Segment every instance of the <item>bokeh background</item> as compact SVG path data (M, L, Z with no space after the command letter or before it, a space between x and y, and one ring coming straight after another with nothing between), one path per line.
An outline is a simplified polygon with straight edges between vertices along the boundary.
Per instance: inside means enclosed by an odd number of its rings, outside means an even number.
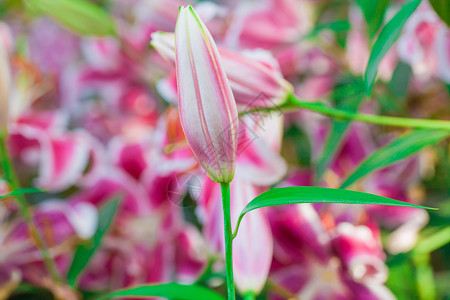
M366 97L363 76L374 43L383 27L407 1L389 0L248 0L242 1L106 0L90 1L87 12L68 6L52 6L52 0L0 0L0 121L8 127L8 148L22 188L40 188L43 192L26 194L37 227L47 244L60 280L49 274L13 198L0 201L0 299L86 299L102 293L140 284L175 281L201 284L224 294L224 267L221 252L221 223L219 187L206 178L187 146L178 118L175 70L163 49L149 43L174 31L179 5L192 4L210 31L219 47L236 53L265 71L274 86L260 80L238 64L232 68L237 79L252 83L244 89L233 89L241 111L247 113L258 100L278 106L292 91L298 98L371 114L428 119L450 120L450 56L449 1L423 1L402 28L399 38L380 63L378 77L370 97ZM393 207L307 204L266 209L248 216L240 239L235 240L235 268L237 289L243 294L251 289L258 294L257 299L450 299L450 146L446 138L399 162L377 170L347 188L438 208L434 211ZM253 197L271 187L312 185L337 188L367 156L411 129L337 120L305 110L246 114L242 119L236 177L232 190L234 218ZM0 190L3 195L12 189L6 178L0 180ZM89 251L96 248L94 256L88 261Z

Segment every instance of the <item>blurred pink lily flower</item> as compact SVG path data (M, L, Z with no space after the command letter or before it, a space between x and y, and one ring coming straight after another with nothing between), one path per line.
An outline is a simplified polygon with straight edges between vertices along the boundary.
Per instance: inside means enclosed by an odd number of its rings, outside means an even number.
M54 191L60 191L65 189L76 183L80 179L89 160L89 154L91 150L90 141L91 137L88 133L81 130L74 132L64 132L65 122L64 115L59 112L35 112L22 115L11 127L10 146L14 155L19 159L31 166L38 165L38 176L35 180L39 187L48 189Z
M294 43L299 40L301 36L310 30L312 22L310 6L306 1L286 0L268 0L257 3L244 1L240 2L233 12L234 16L232 23L226 34L225 43L232 48L256 48L273 49Z
M47 18L40 18L30 23L30 31L28 34L28 40L30 52L30 61L37 66L37 67L43 74L55 76L55 80L61 74L68 64L77 59L79 52L79 44L80 38L73 33L61 26L57 23Z
M436 54L438 58L439 63L438 67L440 76L445 83L450 83L450 30L447 28L442 26L437 34L435 44L436 50Z
M11 78L9 62L9 55L6 46L2 40L0 40L0 130L4 130L7 128L8 120L8 113L10 92Z
M143 161L138 146L124 145L113 159L119 159L116 166L110 166L106 173L96 173L97 179L93 176L81 192L73 196L73 202L87 202L97 205L101 205L113 196L118 194L122 195L120 209L117 214L115 222L101 248L81 279L80 285L86 289L122 288L131 285L147 283L166 282L172 279L174 267L176 269L175 280L192 283L203 267L206 258L202 240L197 230L184 222L181 215L181 211L174 200L169 199L171 189L174 195L181 197L182 193L175 190L178 186L173 187L169 185L172 181L170 177L154 176L149 177L145 175L149 161ZM126 151L130 155L125 160Z
M240 109L247 109L255 107L264 107L277 106L284 102L289 93L292 91L292 87L282 76L277 62L270 52L260 49L243 51L242 53L226 49L222 47L218 47L218 49L223 65L226 74L230 83L236 102ZM173 33L159 32L152 33L152 45L164 59L171 63L175 61L174 38Z
M191 6L180 8L176 29L176 63L180 118L186 138L196 158L207 174L214 182L226 183L230 182L234 176L236 156L238 120L236 104L217 49L215 43L210 34Z
M356 226L349 223L342 223L334 227L332 219L321 219L311 204L300 204L293 207L278 207L269 209L269 218L274 236L274 260L271 271L271 276L275 282L286 288L301 299L311 300L326 299L395 299L393 295L383 284L387 276L387 269L384 263L384 255L377 230L364 225ZM276 294L269 299L281 299Z
M399 39L397 50L399 57L404 61L410 64L416 76L422 79L427 79L435 77L436 75L441 77L441 79L448 83L450 82L449 70L449 56L450 44L446 41L450 31L446 25L437 15L428 2L423 2L406 23L402 34Z
M369 206L332 204L324 206L318 203L315 208L327 207L326 212L332 214L336 223L347 222L355 224L366 224L373 221L384 227L395 230L388 239L387 250L393 253L405 252L411 249L416 242L418 233L428 222L428 214L423 210L400 207L386 207L374 205ZM421 193L412 193L417 186L416 184L420 178L420 161L418 156L414 156L383 169L379 170L350 187L354 189L408 202L416 202L422 200L411 196ZM323 186L336 188L367 156L375 150L380 143L373 139L367 125L361 124L352 124L348 133L334 159L331 163L320 184ZM294 171L284 184L308 186L313 184L313 174L311 170L310 169ZM325 135L323 124L315 128L309 124L312 134L315 138L316 144L313 145L313 149L320 149L324 143L322 139ZM391 139L388 137L385 142Z
M91 204L87 203L65 202L55 200L46 202L37 206L34 216L34 219L39 231L44 233L43 236L49 248L49 252L54 258L60 272L66 272L70 262L70 254L75 243L79 239L88 239L94 234L97 227L97 209ZM0 277L6 272L12 272L15 270L19 270L23 278L38 285L44 286L49 277L39 252L29 235L27 225L21 220L14 218L9 218L11 211L6 207L5 203L0 203L0 243L1 247L0 258L1 272Z
M188 170L197 166L191 152L183 164L184 153L172 152L173 158L172 165L160 162L171 160L163 155L167 135L171 135L172 118L164 115L161 128L156 128L152 138L142 141L131 141L120 135L112 139L106 147L98 144L93 155L92 170L83 178L80 191L71 197L71 201L85 203L85 202L100 206L116 195L122 195L119 209L109 235L106 236L101 248L81 279L79 284L86 289L122 288L134 284L164 282L174 280L191 283L196 279L202 269L206 259L206 248L202 238L197 229L184 222L180 207L182 198L186 191L186 187L176 181Z

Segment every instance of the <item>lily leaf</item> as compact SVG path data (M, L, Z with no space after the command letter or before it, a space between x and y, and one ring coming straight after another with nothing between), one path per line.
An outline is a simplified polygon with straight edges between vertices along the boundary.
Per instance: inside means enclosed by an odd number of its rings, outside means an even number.
M366 94L369 96L371 92L377 73L378 66L383 58L399 37L403 27L408 19L420 4L422 0L411 0L403 5L396 15L383 27L373 47L368 63L365 74Z
M119 197L106 204L100 211L99 214L97 230L93 237L89 241L78 246L75 252L74 257L67 276L69 285L73 287L77 286L77 281L79 277L85 268L100 246L103 238L109 227L116 212L119 201Z
M373 171L382 168L416 153L426 147L437 143L450 135L450 132L446 131L430 130L417 130L411 132L396 139L389 144L375 151L357 167L355 171L342 183L341 188L346 188L361 178Z
M117 298L157 297L174 298L178 300L225 300L225 298L219 294L211 290L201 286L195 285L184 285L176 283L165 283L167 284L149 285L144 285L121 290L109 293L94 299L97 300L103 300Z
M289 204L310 203L330 203L353 204L383 205L390 206L413 207L427 209L436 209L433 208L422 206L368 193L347 190L307 186L298 186L294 187L288 187L272 189L261 194L254 198L242 211L239 217L233 237L236 237L240 224L246 213L259 208L274 206Z
M10 193L3 195L0 196L0 200L6 199L12 197L14 197L20 195L38 193L43 193L43 191L39 189L33 188L26 188L22 189L19 189L15 190Z
M438 16L448 25L446 26L450 26L450 1L446 0L429 0L430 3L433 8Z
M93 3L85 0L26 0L27 6L40 13L46 14L64 26L80 35L91 35L96 36L115 35L116 31L114 21L107 11Z

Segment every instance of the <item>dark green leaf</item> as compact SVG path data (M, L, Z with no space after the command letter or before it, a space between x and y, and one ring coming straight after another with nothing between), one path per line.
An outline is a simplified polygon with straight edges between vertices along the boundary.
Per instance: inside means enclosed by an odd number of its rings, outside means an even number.
M287 128L284 132L282 152L282 156L286 159L289 164L304 166L310 166L311 162L311 143L308 136L302 128L294 125L290 126L292 127Z
M33 188L26 188L22 189L18 189L12 192L5 195L0 196L0 200L6 199L12 197L25 194L39 193L43 193L43 191L39 189Z
M233 235L235 237L242 219L246 213L256 209L265 207L289 204L308 203L330 203L353 204L359 204L382 205L393 206L412 207L428 209L435 209L430 207L421 206L384 197L372 194L354 191L319 187L303 186L298 186L296 187L289 187L272 189L259 195L255 198L244 208L239 217L235 232Z
M366 91L367 95L370 95L377 73L378 66L382 59L393 45L399 37L403 27L407 20L419 5L422 0L410 0L402 6L398 13L383 27L373 47L368 63L365 74Z
M85 0L26 0L27 5L38 12L46 14L69 29L81 35L93 35L97 36L114 35L116 31L113 18L109 14L109 13L93 3Z
M378 30L383 21L386 10L389 0L357 0L358 3L362 11L367 24L369 36L373 38Z
M404 97L406 94L409 82L409 80L412 74L412 68L407 64L403 62L399 62L395 70L394 71L392 78L389 84L389 86L391 89L396 95L400 97Z
M126 298L155 297L174 298L178 300L225 300L225 298L219 294L211 290L201 286L193 285L184 285L176 283L166 283L168 284L150 285L144 285L117 291L96 298L96 300L101 300L115 298Z
M450 132L446 131L430 130L417 130L411 132L396 139L388 145L378 149L371 154L366 160L362 162L350 176L342 183L341 188L346 188L361 178L373 171L382 168L407 157L415 153L428 146L435 144L450 135Z
M80 275L88 264L91 258L92 258L99 247L103 238L111 223L116 211L118 206L119 199L117 198L107 204L101 209L99 213L97 230L93 237L86 243L82 244L78 246L75 252L74 257L67 276L69 285L74 287L77 285L77 281Z
M319 25L313 29L310 33L306 34L302 39L306 39L310 38L315 37L322 31L327 29L336 32L340 32L347 31L351 29L351 25L349 21L345 20L338 20L340 21L336 21L324 24Z
M437 14L447 25L448 26L450 26L450 1L448 0L429 0L430 3L433 8Z

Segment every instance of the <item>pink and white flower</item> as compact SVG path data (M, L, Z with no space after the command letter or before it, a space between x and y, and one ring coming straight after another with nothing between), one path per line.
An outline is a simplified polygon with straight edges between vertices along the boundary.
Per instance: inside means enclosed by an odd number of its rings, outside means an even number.
M238 119L236 104L217 49L213 39L203 23L196 14L191 6L185 8L181 7L177 22L176 33L176 64L180 118L186 138L192 150L198 161L210 178L217 182L224 183L230 182L234 177L237 142Z

